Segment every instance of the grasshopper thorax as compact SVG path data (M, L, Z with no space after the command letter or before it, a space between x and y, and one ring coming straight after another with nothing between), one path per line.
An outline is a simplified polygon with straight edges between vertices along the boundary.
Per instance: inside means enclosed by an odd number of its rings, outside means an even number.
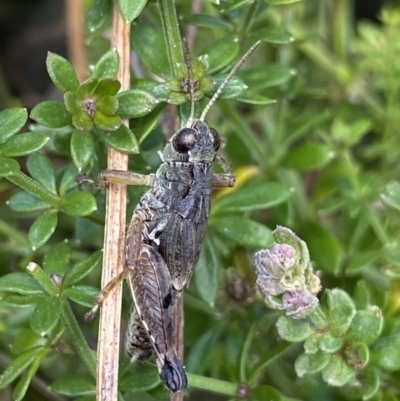
M164 162L169 162L178 161L196 163L212 163L221 145L221 140L220 136L216 130L207 126L202 120L197 120L192 123L190 127L184 127L177 131L168 142L163 152L163 158Z

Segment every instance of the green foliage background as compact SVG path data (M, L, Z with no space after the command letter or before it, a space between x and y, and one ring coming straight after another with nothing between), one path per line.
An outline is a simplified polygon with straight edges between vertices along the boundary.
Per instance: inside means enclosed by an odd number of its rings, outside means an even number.
M226 153L239 179L234 191L215 194L204 249L195 274L185 296L185 363L190 385L190 399L197 399L199 389L213 390L220 395L201 394L211 400L231 398L240 382L244 385L246 399L257 400L371 399L376 400L399 400L399 301L398 280L400 272L399 231L400 188L398 167L400 112L400 7L396 2L381 11L379 23L354 22L350 1L290 0L225 0L219 5L204 1L201 14L190 14L191 1L175 1L182 33L190 23L198 28L192 50L194 77L198 82L199 111L216 88L211 83L220 81L234 63L258 38L263 41L208 114L207 122L227 138ZM83 324L83 315L92 304L98 290L104 214L104 191L77 187L75 176L82 171L93 177L106 166L106 146L113 146L130 154L130 170L145 173L154 172L160 163L158 155L168 134L159 124L167 103L179 105L183 119L187 117L187 94L181 92L180 81L186 74L180 40L168 10L174 9L173 1L119 2L124 17L133 21L131 41L138 60L132 81L132 90L119 94L115 78L119 59L102 35L111 23L111 1L97 0L87 15L89 53L95 66L91 80L80 84L68 61L51 53L47 59L47 70L57 88L64 94L65 103L56 101L41 102L29 113L35 124L26 129L27 113L22 107L0 111L0 192L6 203L1 206L0 242L0 351L2 399L7 399L11 385L14 399L44 399L38 392L43 378L55 393L66 394L82 401L94 399L94 359L89 347L95 348L96 324ZM340 288L348 293L358 310L377 305L384 321L378 344L372 345L367 367L373 369L376 386L366 394L354 382L341 386L328 386L318 373L297 378L293 365L303 347L280 341L275 324L280 314L269 310L255 292L254 251L273 245L272 231L277 224L290 227L306 242L324 288ZM132 368L123 360L121 387L125 400L167 398L169 394L160 387L154 365ZM128 216L146 188L129 188ZM90 118L79 106L90 98L99 106ZM126 293L123 312L125 317L131 301ZM121 125L121 118L130 118L130 130Z

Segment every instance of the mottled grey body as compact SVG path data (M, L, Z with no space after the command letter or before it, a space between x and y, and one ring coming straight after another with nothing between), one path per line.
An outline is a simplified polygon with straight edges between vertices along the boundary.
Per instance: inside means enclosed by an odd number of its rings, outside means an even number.
M176 299L190 279L200 255L209 216L214 176L212 163L220 146L220 139L218 133L199 120L189 128L183 128L172 137L163 152L163 163L156 172L152 188L146 192L135 209L127 236L127 265L133 270L128 279L135 305L131 312L126 336L125 349L132 359L144 360L154 352L161 377L165 384L173 391L179 391L187 386L186 376L175 350L172 325L173 307ZM135 237L135 227L140 227L140 239ZM136 265L129 266L131 259ZM140 249L136 248L139 241Z

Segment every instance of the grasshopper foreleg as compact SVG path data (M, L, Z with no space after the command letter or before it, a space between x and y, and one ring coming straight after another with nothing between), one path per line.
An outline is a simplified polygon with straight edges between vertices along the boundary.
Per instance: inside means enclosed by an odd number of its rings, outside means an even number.
M78 175L76 179L79 184L86 183L92 184L97 188L106 188L110 183L114 184L125 185L139 185L154 186L154 174L145 175L129 171L117 170L104 170L100 172L97 180L93 180L83 174L82 175Z

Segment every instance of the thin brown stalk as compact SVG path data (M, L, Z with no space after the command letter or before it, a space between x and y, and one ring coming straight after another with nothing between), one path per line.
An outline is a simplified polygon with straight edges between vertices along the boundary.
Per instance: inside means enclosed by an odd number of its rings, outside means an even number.
M84 24L84 2L81 0L65 0L66 14L67 42L69 58L77 74L78 78L81 82L87 78L88 72L88 65L85 45Z
M122 286L120 286L103 302L100 315L98 348L96 400L101 401L118 401L118 372L120 341L120 314L122 294ZM123 270L125 239L126 211L126 186L110 184L107 191L104 242L104 254L102 276L102 288ZM112 39L112 46L116 48L120 58L120 67L118 79L121 83L121 90L129 90L130 82L129 58L130 54L129 40L130 36L130 25L125 22L120 15L117 1L114 0ZM128 156L109 147L108 154L108 169L127 170L128 164Z
M186 33L186 38L189 48L193 48L195 38L197 34L197 26L193 25L189 25L187 28ZM191 13L192 14L196 14L200 13L202 8L203 0L195 0L192 2Z

